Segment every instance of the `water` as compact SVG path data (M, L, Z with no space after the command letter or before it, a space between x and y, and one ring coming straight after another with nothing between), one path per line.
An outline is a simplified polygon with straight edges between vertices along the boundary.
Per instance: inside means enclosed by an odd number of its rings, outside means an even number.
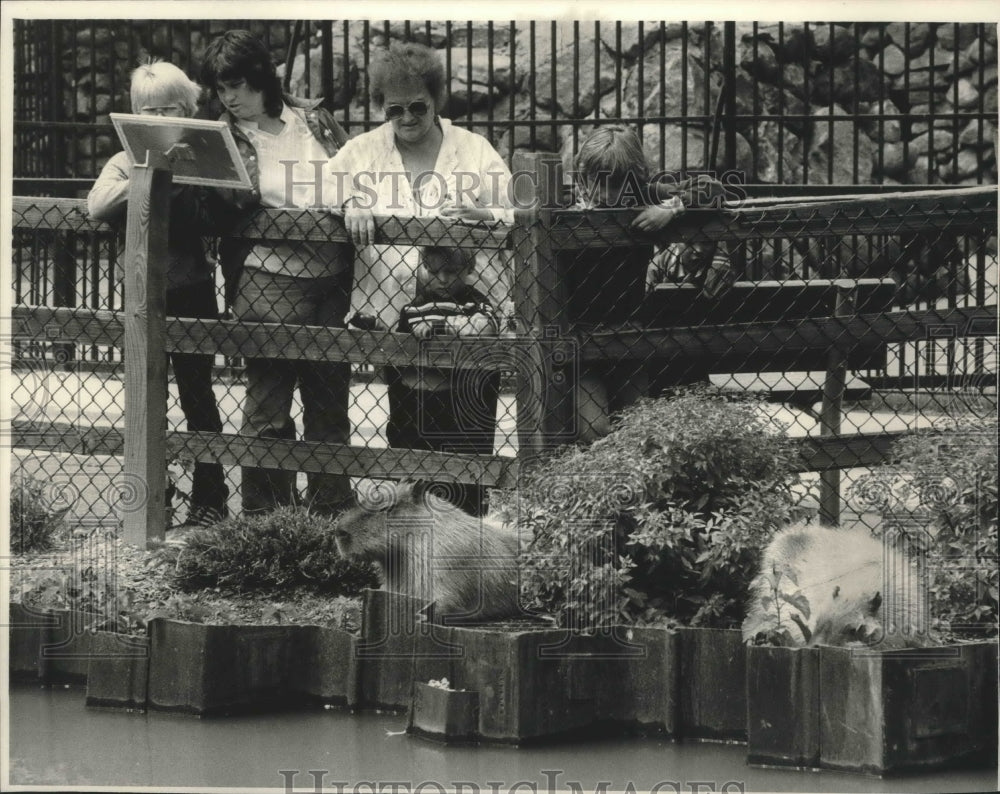
M327 790L368 794L381 790L391 794L407 794L418 790L431 794L465 783L462 794L510 794L571 788L575 782L588 794L603 780L611 791L633 788L640 791L680 792L747 791L836 792L969 792L998 790L996 770L944 773L885 780L836 773L747 768L744 746L676 742L654 739L609 739L526 748L498 747L447 747L392 732L404 730L406 717L326 710L208 719L162 713L129 713L86 708L83 690L17 685L9 691L10 783L55 787L70 785L122 787L223 787L284 789L286 780L294 781L295 790L315 791L314 769ZM393 791L389 783L402 783Z

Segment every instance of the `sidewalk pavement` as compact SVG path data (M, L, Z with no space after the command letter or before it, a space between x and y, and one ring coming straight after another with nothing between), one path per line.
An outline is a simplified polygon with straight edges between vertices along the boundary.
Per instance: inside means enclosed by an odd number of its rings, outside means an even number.
M124 398L122 380L103 373L49 372L13 373L22 377L12 387L12 418L103 427L122 427ZM38 450L14 449L14 458L24 470L41 475L50 481L52 492L62 494L60 504L73 505L72 518L83 523L115 523L122 465L120 457L72 455ZM351 385L352 445L385 448L384 428L388 416L384 385L368 382ZM846 411L842 420L842 433L884 432L932 427L941 417L883 411L875 413L856 409ZM811 413L778 403L762 403L762 410L773 420L784 425L791 437L811 437L820 435L819 423ZM495 450L498 455L515 456L517 449L515 395L506 392L500 396ZM226 433L237 434L242 417L243 386L237 382L219 382L215 388ZM173 429L185 429L185 423L177 400L176 387L171 383L167 426ZM231 495L230 511L239 511L239 467L226 467ZM845 469L842 488L845 495L851 483L869 469ZM818 477L807 473L801 477L801 489L806 493ZM301 406L296 398L292 415L301 429ZM182 491L189 490L190 482L182 477L180 485ZM305 474L300 474L300 489L305 490Z

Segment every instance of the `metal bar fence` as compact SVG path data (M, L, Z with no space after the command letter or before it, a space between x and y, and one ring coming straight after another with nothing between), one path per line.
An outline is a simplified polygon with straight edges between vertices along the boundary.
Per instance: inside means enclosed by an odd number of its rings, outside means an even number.
M370 50L393 38L411 38L442 49L449 77L447 112L455 121L487 136L508 159L517 148L574 151L578 135L599 120L636 124L649 136L650 164L660 168L712 168L705 134L720 96L725 96L726 157L738 161L751 183L791 184L940 183L972 178L983 184L995 181L996 32L987 24L867 23L675 23L461 22L195 20L146 22L123 20L16 20L15 130L24 145L16 147L15 177L92 178L112 151L98 152L97 137L111 135L108 110L127 111L127 72L145 55L170 59L194 76L207 40L229 27L248 27L270 44L294 92L319 97L325 85L329 103L350 133L377 125L363 96ZM914 144L929 161L907 171L885 163L900 153L880 146L870 151L872 135L876 144L900 144L905 165L914 165L907 149ZM821 151L832 136L837 158ZM38 130L57 135L50 146ZM956 165L962 150L971 167ZM57 159L64 151L71 157L65 166ZM496 65L506 55L506 70Z

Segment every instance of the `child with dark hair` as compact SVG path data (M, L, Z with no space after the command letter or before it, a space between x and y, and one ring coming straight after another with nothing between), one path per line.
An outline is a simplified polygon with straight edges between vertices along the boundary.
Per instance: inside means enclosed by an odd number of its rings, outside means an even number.
M495 421L499 391L499 373L473 367L442 369L426 367L387 368L386 375L389 403L387 439L391 447L490 455L494 452ZM417 271L415 298L401 309L397 332L412 333L420 338L494 335L499 332L499 322L495 311L484 294L471 285L474 275L475 258L472 249L426 247L421 250ZM486 489L480 486L454 484L444 487L446 497L469 514L482 517L487 511Z
M226 109L221 117L229 126L252 183L252 191L228 191L233 204L246 212L258 207L307 209L326 205L339 189L337 176L327 164L347 140L346 133L318 99L303 100L283 95L268 46L247 30L229 30L208 44L203 61L202 79ZM239 239L219 248L224 272L228 274L234 316L242 321L342 327L349 307L354 259L350 244L326 240ZM249 357L246 363L246 393L241 433L245 436L291 440L298 434L292 408L296 388L302 401L302 440L347 445L350 439L349 403L350 367L349 363ZM242 472L242 501L244 513L260 513L300 502L295 471L244 465ZM322 472L308 472L305 501L314 513L335 517L353 499L348 474L332 465Z
M264 113L270 117L279 117L282 111L283 98L281 84L276 67L260 39L249 31L234 29L225 32L207 46L201 69L201 81L211 88L228 83L234 84L245 83L250 91L261 94ZM227 107L239 116L239 104L226 103Z
M736 280L727 247L713 241L672 243L660 249L653 258L647 277L647 286L651 287L658 283L685 283L697 285L705 295L714 296L728 288ZM700 175L672 184L663 183L657 187L659 193L674 196L686 207L712 208L721 209L726 190L722 184L706 175Z

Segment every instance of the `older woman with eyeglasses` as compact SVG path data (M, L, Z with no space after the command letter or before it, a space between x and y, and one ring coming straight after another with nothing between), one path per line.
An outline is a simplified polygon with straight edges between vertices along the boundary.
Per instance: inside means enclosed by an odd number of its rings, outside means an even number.
M500 156L483 136L461 128L439 115L445 100L446 74L435 51L421 44L396 42L375 54L369 67L370 97L385 112L386 124L348 141L329 165L346 190L342 205L347 229L358 249L352 303L353 325L403 331L408 329L401 310L412 307L418 296L418 274L422 252L413 246L374 245L374 215L441 216L462 221L513 221L512 204L508 191L512 175ZM401 369L385 368L389 410L386 437L390 446L483 454L493 453L499 380L497 374L468 369L451 370L452 375L432 390L418 373L416 386ZM483 251L474 256L476 263L465 292L483 296L495 307L508 298L498 259L501 252L492 251L493 261ZM486 512L486 491L479 486L450 484L440 489L451 501L478 516Z
M396 328L401 308L414 298L419 252L411 246L374 245L374 214L413 216L440 216L469 221L513 221L512 205L508 191L511 171L485 137L456 126L438 115L445 101L446 75L436 51L420 44L395 42L375 54L369 66L370 98L385 112L386 124L349 140L330 162L330 169L341 179L344 222L358 250L355 285L352 295L352 313L368 314L384 328ZM506 297L503 285L480 283L495 301Z

